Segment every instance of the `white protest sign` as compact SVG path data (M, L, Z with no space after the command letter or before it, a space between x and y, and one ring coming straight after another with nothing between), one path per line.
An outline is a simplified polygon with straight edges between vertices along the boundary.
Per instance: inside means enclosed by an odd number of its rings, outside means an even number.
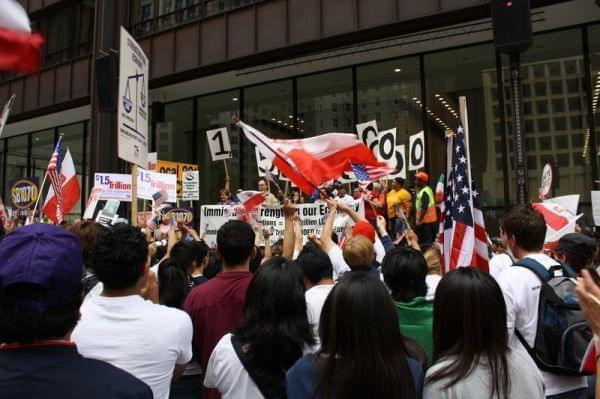
M378 130L376 120L373 120L368 122L362 123L356 125L357 137L368 147L375 152L374 147L378 145Z
M406 179L406 146L404 144L396 146L396 150L395 155L396 155L396 159L395 163L390 163L390 167L394 167L399 170L395 175L391 175L390 178L400 177Z
M148 59L139 45L123 26L120 30L120 48L118 106L117 117L118 145L118 154L119 158L144 168L148 167L147 162L148 144L147 140L148 120L148 97L149 64Z
M199 170L193 171L182 171L182 200L199 200Z
M215 161L223 160L232 158L231 149L227 127L220 128L211 130L207 130L207 139L209 146L211 154L212 160Z
M132 186L131 175L127 174L101 173L95 173L94 183L94 187L98 187L102 188L102 192L99 198L101 200L106 200L113 199L126 202L131 202L131 192Z
M113 223L118 217L119 216L109 211L103 209L99 211L97 216L95 220L98 223L106 227L110 227Z
M86 208L83 215L83 219L93 219L96 207L101 195L103 190L102 187L93 187L90 192L89 197Z
M600 226L600 191L591 191L591 195L592 209L594 224L596 226Z
M540 188L538 192L538 196L543 201L550 191L552 183L553 175L552 171L552 167L550 163L545 163L542 173L541 182Z
M424 132L422 131L409 137L409 161L408 170L411 171L417 170L423 168L425 164L425 151Z
M155 170L157 165L157 152L147 153L147 170Z
M168 194L168 198L167 202L172 203L176 203L177 197L177 176L172 174L163 174L140 169L138 172L137 186L137 194L138 198L149 200L153 200L153 194L164 189Z

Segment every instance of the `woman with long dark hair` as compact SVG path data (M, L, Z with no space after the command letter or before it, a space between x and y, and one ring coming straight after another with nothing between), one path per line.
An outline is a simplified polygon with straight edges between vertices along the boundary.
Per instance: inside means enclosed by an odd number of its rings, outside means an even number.
M510 348L508 344L506 307L500 287L490 275L473 268L465 267L449 273L442 278L435 295L433 332L434 346L434 364L427 372L425 383L423 398L516 398L531 399L544 397L544 389L541 375L532 359L528 355Z
M319 329L321 348L315 355L308 355L299 360L287 373L287 386L288 398L379 398L412 399L420 396L423 374L421 367L417 361L408 357L398 325L398 318L392 298L384 286L376 277L363 272L345 274L332 290L325 302L321 315Z
M302 270L295 263L289 263L284 257L273 257L259 267L248 288L244 305L243 325L232 333L224 336L216 346L210 357L205 375L204 386L218 389L224 399L233 398L286 398L285 373L315 342L307 316Z

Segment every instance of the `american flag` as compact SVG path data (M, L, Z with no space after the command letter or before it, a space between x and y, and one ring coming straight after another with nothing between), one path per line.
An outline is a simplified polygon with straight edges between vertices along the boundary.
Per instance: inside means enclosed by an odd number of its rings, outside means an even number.
M459 121L456 136L447 138L450 142L447 155L449 159L443 211L441 221L443 221L443 231L440 235L440 241L443 246L444 266L446 272L465 266L475 267L488 272L488 261L487 236L479 196L471 177L470 163L467 152L465 133Z
M359 185L362 189L366 189L369 184L379 179L394 173L397 171L392 168L373 166L366 166L362 164L354 164L350 163L351 168L354 173Z
M161 189L161 190L153 194L152 197L155 203L153 207L157 208L159 207L167 201L169 197L168 193L165 189Z
M47 175L50 180L56 199L56 218L59 224L62 223L64 215L63 212L62 183L61 179L62 159L62 136L60 136L53 151L47 169Z

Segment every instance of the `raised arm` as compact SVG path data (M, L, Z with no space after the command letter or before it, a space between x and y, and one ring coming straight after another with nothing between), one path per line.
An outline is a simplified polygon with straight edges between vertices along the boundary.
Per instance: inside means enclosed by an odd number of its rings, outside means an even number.
M294 249L295 243L294 220L294 216L296 215L296 208L294 207L289 199L286 199L283 206L283 210L285 219L284 226L283 251L283 257L288 260L292 260L293 256Z
M321 243L321 248L327 253L332 247L336 245L332 239L333 229L333 225L337 211L341 204L331 199L327 199L327 203L329 207L329 212L324 226L321 235L320 239Z

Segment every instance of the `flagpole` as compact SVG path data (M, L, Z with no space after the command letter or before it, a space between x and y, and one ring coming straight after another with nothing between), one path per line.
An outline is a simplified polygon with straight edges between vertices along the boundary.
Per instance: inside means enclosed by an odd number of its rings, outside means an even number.
M472 189L472 182L470 162L469 139L468 117L467 104L465 96L459 96L459 104L461 119L462 124L464 132L464 142L467 161L467 167L469 194L469 205L471 209L471 214L473 215L474 208L473 204Z
M131 195L132 196L131 201L131 217L130 221L132 226L136 227L138 226L137 213L137 182L138 168L137 164L133 163L131 165L132 188Z
M47 169L44 176L44 177L38 191L38 195L34 206L30 221L32 224L35 217L35 213L39 203L40 197L42 196L43 190L48 174Z

